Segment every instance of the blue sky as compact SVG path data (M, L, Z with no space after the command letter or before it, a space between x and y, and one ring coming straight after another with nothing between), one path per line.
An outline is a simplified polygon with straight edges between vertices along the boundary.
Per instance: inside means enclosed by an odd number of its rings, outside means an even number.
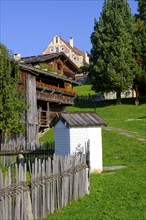
M101 12L103 4L103 0L77 0L71 1L53 0L55 1L31 0L33 1L25 0L26 1L20 0L15 1L13 0L0 0L0 42L4 44L13 53L19 53L23 56L40 55L53 38L56 34L60 35L64 40L68 41L71 36L73 37L75 46L84 51L90 52L92 46L90 41L90 37L93 30L95 17L98 19ZM133 14L137 12L137 2L134 0L128 0L130 7Z

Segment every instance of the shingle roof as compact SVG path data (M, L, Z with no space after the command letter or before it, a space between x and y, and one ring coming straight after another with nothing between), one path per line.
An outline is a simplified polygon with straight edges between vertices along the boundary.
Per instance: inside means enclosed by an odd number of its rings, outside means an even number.
M85 56L85 53L79 49L74 46L72 48L69 43L65 40L60 37L60 38L70 49L74 51L74 53L81 56Z
M41 70L37 68L30 66L26 64L20 64L20 68L23 70L30 72L32 74L37 75L41 74L52 77L58 79L62 80L66 82L69 82L75 85L79 85L81 84L76 81L63 76L61 76L52 72L44 71L46 70Z
M73 68L76 72L80 72L80 70L75 63L71 61L65 53L61 52L57 53L54 53L42 55L35 56L25 57L21 58L21 63L28 64L34 64L36 63L48 61L59 57L63 57L61 58L67 61L66 64L72 67L72 70Z
M52 54L40 55L36 56L24 57L21 58L21 62L23 62L27 64L32 63L40 62L44 62L44 61L52 59L57 57L60 55L58 53L54 53Z
M52 122L51 125L52 126L56 125L59 120L60 120L68 127L94 127L98 125L107 125L107 123L97 114L93 112L75 112L73 113L69 112L64 112L66 113L62 113L58 114Z

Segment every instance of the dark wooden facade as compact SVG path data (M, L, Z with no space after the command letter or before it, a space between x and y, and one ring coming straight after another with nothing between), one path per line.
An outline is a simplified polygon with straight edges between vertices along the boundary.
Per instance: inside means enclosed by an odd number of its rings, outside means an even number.
M56 53L54 54L44 55L33 57L22 58L21 63L22 68L29 72L36 74L36 96L37 102L38 120L39 130L45 127L49 127L49 125L57 113L64 111L66 106L72 105L74 104L74 100L76 96L74 92L70 92L64 87L69 86L71 91L74 85L79 85L79 83L75 81L75 74L80 72L77 66L71 61L69 59L65 54L61 53ZM47 68L47 65L52 68L53 72L46 69L40 69L41 64L45 64L45 68Z
M20 152L24 151L33 150L39 147L38 135L39 131L45 128L49 127L51 122L57 113L64 111L65 107L74 104L74 100L76 96L74 92L70 91L65 88L68 84L71 91L72 89L74 85L79 85L74 79L75 74L79 69L63 55L59 56L57 53L57 57L55 56L49 60L45 55L45 59L43 56L35 57L35 60L31 58L23 59L20 62L20 80L19 85L24 93L26 105L29 107L27 111L23 113L24 121L25 119L26 128L25 133L13 136L11 139L7 140L3 139L4 140L0 147L0 151L15 151ZM56 72L53 72L42 69L35 67L40 63L42 62L49 65L56 65L56 69L57 68L64 68L59 70L57 69ZM69 71L67 72L72 74L72 77L68 78L65 74L61 74L63 70ZM32 63L29 61L33 61Z
M9 151L17 152L21 152L29 150L33 150L37 147L39 146L38 135L39 126L38 125L38 118L36 96L36 74L25 71L25 69L21 68L19 85L24 93L25 101L27 106L29 107L28 110L23 113L23 117L25 122L25 132L20 134L13 135L10 139L3 138L0 148L1 152L2 151L11 152Z
M35 56L31 57L26 57L22 58L22 63L30 65L34 67L39 67L40 64L40 69L42 64L46 64L51 68L53 72L57 73L59 75L64 76L68 78L74 79L75 81L75 75L79 73L80 73L80 69L62 52L58 53L56 53L44 55ZM44 68L45 70L45 67ZM51 73L51 70L50 71Z

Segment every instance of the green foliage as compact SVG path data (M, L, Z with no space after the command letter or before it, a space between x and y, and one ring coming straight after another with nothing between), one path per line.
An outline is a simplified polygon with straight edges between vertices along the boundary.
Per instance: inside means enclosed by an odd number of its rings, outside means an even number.
M146 24L146 1L144 0L136 0L138 3L138 10L136 10L140 13L136 14L136 17L140 19L141 20L143 20Z
M137 29L135 33L135 37L134 46L133 50L136 61L141 69L141 74L136 74L134 82L134 87L136 88L142 93L146 95L146 90L145 92L146 84L146 46L146 1L141 0L137 0L138 2L138 11L139 13L135 15L136 20L137 24Z
M134 74L138 72L139 70L138 66L133 57L132 44L133 36L136 26L128 4L126 0L105 0L102 12L98 22L95 18L94 26L94 30L91 36L92 47L91 52L90 61L90 65L89 69L91 81L93 85L93 89L97 92L108 92L113 91L117 92L117 98L119 98L118 102L120 102L121 92L125 91L132 87L133 84Z
M88 72L89 65L85 65L87 66L81 66L80 69L81 73L84 73Z
M8 134L16 133L20 132L24 130L24 122L22 117L22 113L26 108L24 101L23 95L18 86L19 76L19 65L13 60L12 56L4 45L0 44L0 133L5 132Z
M57 71L53 68L52 67L50 64L44 63L40 63L39 65L40 69L43 69L41 70L46 69L46 70L51 72L55 72Z

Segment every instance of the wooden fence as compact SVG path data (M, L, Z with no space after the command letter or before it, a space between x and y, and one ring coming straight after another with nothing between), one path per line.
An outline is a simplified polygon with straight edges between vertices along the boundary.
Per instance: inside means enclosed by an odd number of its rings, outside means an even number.
M75 102L84 102L82 103L87 102L91 102L105 100L105 99L104 95L100 94L91 95L89 94L85 96L77 96L75 100Z
M26 161L30 160L32 163L36 157L39 158L45 158L49 156L53 156L54 152L55 145L54 142L47 142L49 143L44 143L38 147L34 150L4 150L0 151L0 167L4 167L9 166L19 161L18 159L20 154L22 154L25 160Z
M34 163L30 163L30 160L27 164L22 161L18 164L15 164L8 168L8 172L4 173L0 170L0 219L11 220L24 220L41 219L45 217L49 214L54 212L54 211L63 207L70 203L73 200L75 200L89 193L89 151L85 151L87 152L73 155L69 155L64 157L54 155L53 160L49 157L43 160L36 158Z

